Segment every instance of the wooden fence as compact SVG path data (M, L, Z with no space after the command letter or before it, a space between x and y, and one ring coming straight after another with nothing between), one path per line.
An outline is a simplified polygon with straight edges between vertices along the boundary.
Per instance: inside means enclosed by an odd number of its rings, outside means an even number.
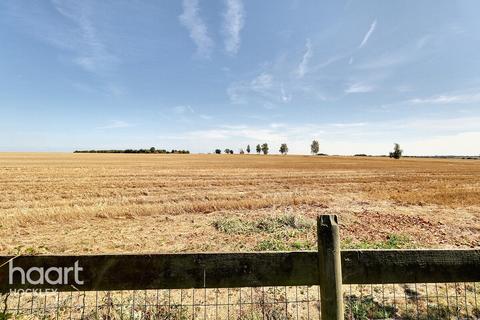
M338 224L336 216L325 215L318 218L318 251L283 252L219 253L145 254L97 255L74 255L0 256L0 293L21 289L54 289L60 291L91 291L167 289L253 287L276 286L300 286L321 285L322 319L343 319L341 284L433 283L462 282L480 282L480 249L453 250L339 250ZM60 270L71 269L76 264L81 268L80 277L81 283L75 282L72 272L66 274L62 283L54 284L45 283L29 284L24 275L30 270L30 277L38 280L40 273L50 271L50 278ZM24 271L23 277L19 269Z

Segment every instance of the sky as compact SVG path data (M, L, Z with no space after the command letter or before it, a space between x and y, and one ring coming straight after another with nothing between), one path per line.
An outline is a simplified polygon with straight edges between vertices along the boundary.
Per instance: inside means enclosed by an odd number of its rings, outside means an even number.
M267 142L272 152L277 153L281 143L287 143L291 154L309 154L312 139L320 141L320 152L331 154L388 154L396 141L407 155L479 155L480 148L480 2L475 0L453 1L388 1L246 0L120 1L65 1L61 0L29 1L5 0L0 2L0 151L72 151L78 149L111 149L142 148L183 149L204 153L227 148L235 150Z

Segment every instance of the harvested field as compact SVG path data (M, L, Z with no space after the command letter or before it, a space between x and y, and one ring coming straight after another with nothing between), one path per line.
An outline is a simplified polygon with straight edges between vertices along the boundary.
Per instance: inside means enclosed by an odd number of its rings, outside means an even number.
M387 158L239 155L207 155L4 153L0 155L0 252L5 253L157 252L192 251L289 250L314 248L315 244L315 216L320 213L337 213L340 217L344 247L375 248L438 247L471 247L480 245L480 160L407 159L395 160Z

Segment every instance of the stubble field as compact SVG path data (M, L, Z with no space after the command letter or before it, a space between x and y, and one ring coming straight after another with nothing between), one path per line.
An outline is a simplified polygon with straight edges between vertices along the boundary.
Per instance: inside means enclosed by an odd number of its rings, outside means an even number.
M394 159L384 158L236 155L183 155L3 153L0 158L0 252L4 254L35 253L177 252L184 251L296 250L315 248L315 216L321 213L336 213L340 217L342 243L345 248L473 247L480 246L480 161L472 160Z

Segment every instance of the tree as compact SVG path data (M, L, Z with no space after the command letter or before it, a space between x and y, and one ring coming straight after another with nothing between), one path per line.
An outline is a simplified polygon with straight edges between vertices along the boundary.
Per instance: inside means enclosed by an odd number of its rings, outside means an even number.
M250 146L251 145L247 145L246 151L249 155L251 151Z
M267 156L269 149L268 144L266 143L264 143L263 145L262 143L261 150L265 156L266 154Z
M221 154L221 150L220 149L216 149L215 152L217 154Z
M151 147L150 149L150 153L155 153L156 152L156 148L155 147Z
M239 152L240 154L244 154L245 153L243 149L240 149Z
M317 155L319 152L319 142L317 140L313 140L311 146L311 152L313 155Z
M224 151L225 154L230 154L230 149L228 148L227 147Z
M404 150L400 149L400 145L397 143L395 143L394 146L394 151L389 153L390 158L399 159L401 158L403 151Z
M234 151L232 150L230 150L230 154L234 154Z
M286 143L282 143L280 148L279 150L282 155L286 155L288 152L288 147Z
M261 148L260 144L257 144L256 149L257 154L260 154L261 150Z

